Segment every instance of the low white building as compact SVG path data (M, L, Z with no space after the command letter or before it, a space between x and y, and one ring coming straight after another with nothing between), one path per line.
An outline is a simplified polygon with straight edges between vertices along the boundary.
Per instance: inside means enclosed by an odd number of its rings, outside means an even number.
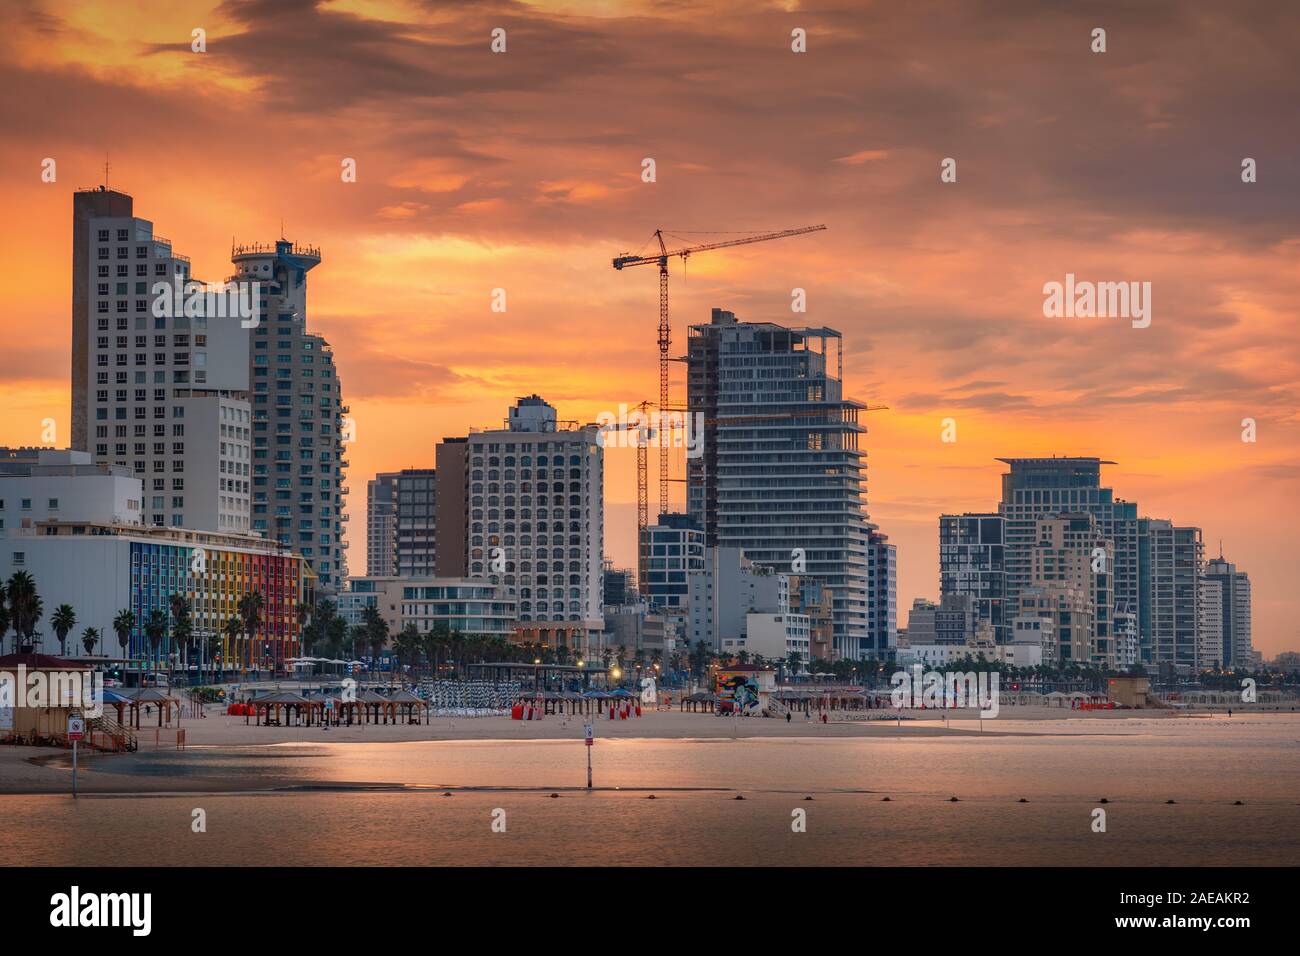
M722 653L734 656L743 650L752 656L760 656L765 659L785 659L792 653L798 653L800 661L809 662L811 650L811 620L809 616L786 613L750 613L745 616L744 633L738 637L722 639Z
M91 453L65 449L26 447L22 448L0 448L0 535L48 521L101 523L134 525L142 523L142 483L127 467L94 462Z
M350 590L340 593L340 614L356 623L361 622L366 606L373 605L388 624L391 636L398 634L410 624L421 633L428 632L442 622L453 632L510 639L517 620L516 602L507 587L484 578L460 578L375 576L350 579Z

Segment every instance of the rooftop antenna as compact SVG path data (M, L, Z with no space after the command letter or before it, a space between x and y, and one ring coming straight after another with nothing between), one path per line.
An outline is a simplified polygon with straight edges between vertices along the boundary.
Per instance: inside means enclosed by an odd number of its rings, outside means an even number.
M110 170L109 155L106 150L104 168L104 189L107 190L109 185L109 172Z

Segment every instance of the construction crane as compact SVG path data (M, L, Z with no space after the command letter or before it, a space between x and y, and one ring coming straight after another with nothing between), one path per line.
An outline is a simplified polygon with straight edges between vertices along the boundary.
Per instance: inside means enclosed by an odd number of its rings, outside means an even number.
M669 406L669 354L671 335L668 302L668 260L676 256L684 261L694 254L706 251L749 244L825 230L825 224L761 233L669 250L664 240L663 230L657 229L652 236L660 250L650 255L624 254L613 258L612 265L617 270L635 266L655 264L659 266L659 316L658 339L660 383L659 405L662 410ZM660 513L668 512L668 475L669 451L667 442L661 442L659 450L659 497Z

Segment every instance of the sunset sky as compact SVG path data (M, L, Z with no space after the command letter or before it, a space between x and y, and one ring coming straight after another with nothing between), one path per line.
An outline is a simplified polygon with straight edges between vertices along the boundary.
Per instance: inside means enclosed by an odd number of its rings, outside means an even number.
M868 512L899 547L899 626L914 596L937 597L937 515L996 506L1003 456L1094 455L1115 460L1107 480L1145 514L1203 527L1208 557L1223 549L1254 581L1255 645L1268 656L1300 646L1300 508L1300 135L1300 7L1288 3L1148 2L1014 3L403 2L399 0L173 2L0 0L0 194L8 227L1 233L0 444L38 444L46 417L68 444L72 190L110 180L207 280L228 276L230 244L286 237L321 247L324 262L311 274L307 323L332 343L358 437L349 450L351 570L364 573L365 482L375 471L433 465L436 440L500 422L515 396L537 391L571 420L657 396L655 270L613 271L611 256L641 247L653 231L759 231L825 223L827 232L700 255L672 275L673 354L683 354L687 327L722 306L747 319L832 326L844 332L847 394L889 408L868 415ZM1154 318L1144 330L1123 319L1044 318L1043 285L1069 274L1091 281L1150 281ZM635 488L632 451L608 451L606 554L634 563ZM807 290L808 314L790 313L792 288ZM939 181L943 158L956 159L957 183ZM807 53L790 51L792 29L807 30ZM506 289L508 312L490 311L492 289ZM357 183L341 182L342 159L356 159ZM1257 161L1258 182L1241 182L1243 158ZM941 442L942 419L956 419L958 441ZM490 52L490 33L505 28L507 52ZM1243 418L1257 421L1258 442L1241 441ZM1106 29L1107 52L1091 52L1093 28ZM656 160L657 182L641 182L643 158ZM57 182L41 182L45 157L57 160ZM206 30L207 52L191 52L193 29Z

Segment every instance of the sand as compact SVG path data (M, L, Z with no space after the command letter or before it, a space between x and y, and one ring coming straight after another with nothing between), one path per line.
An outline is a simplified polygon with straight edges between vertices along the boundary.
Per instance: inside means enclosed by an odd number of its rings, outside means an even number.
M647 709L640 718L612 721L605 717L592 720L598 738L640 738L674 740L763 737L812 738L834 737L989 736L1128 732L1153 721L1227 718L1163 710L1082 712L1052 707L1018 706L1003 708L998 718L980 721L975 710L948 711L946 724L942 711L907 711L900 722L889 712L856 712L862 719L841 719L838 712L825 724L797 716L790 721L759 717L739 718ZM350 727L264 727L224 713L224 707L208 705L204 719L186 718L178 724L185 732L186 750L295 744L370 743L381 745L415 741L456 741L581 739L587 718L580 716L550 716L538 721L517 721L504 717L437 717L423 724L369 724ZM0 747L0 794L69 792L68 751L50 748ZM230 788L231 781L200 780L113 773L116 762L132 760L130 755L97 754L87 757L82 749L83 787L88 792L151 792ZM175 749L175 727L158 730L145 724L137 733L142 750Z

